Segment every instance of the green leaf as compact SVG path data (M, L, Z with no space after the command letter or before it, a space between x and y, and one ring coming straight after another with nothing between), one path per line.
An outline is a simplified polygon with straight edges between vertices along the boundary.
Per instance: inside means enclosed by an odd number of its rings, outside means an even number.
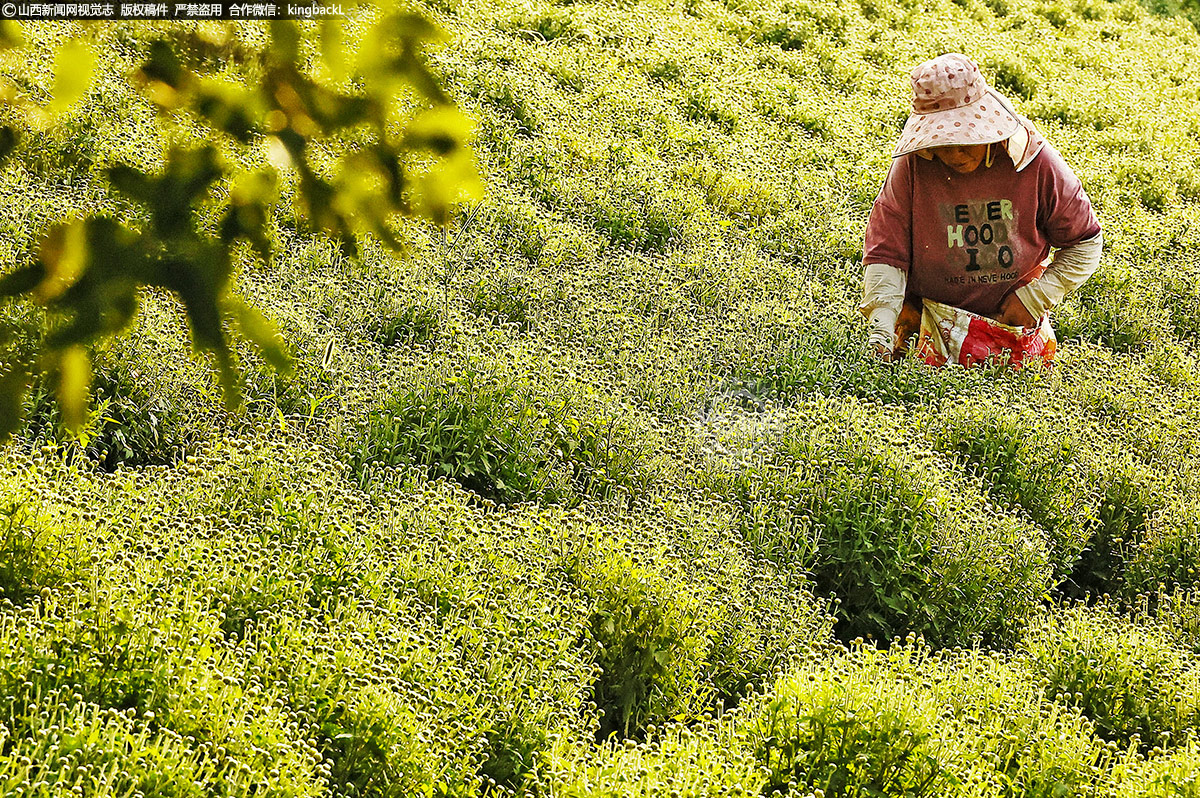
M30 292L45 280L47 272L43 263L37 262L30 266L18 269L0 278L0 296L11 297Z
M225 174L224 162L215 146L207 145L193 149L174 148L168 153L166 170L161 175L153 176L126 165L116 165L109 170L109 178L116 188L130 197L145 204L153 219L156 232L162 240L195 235L192 225L192 207L209 192L211 184Z
M39 252L44 277L33 289L36 299L44 304L60 296L74 284L87 267L88 259L87 225L82 222L70 222L53 227L43 242Z
M158 82L174 89L180 88L187 74L178 56L175 52L170 43L164 40L156 40L150 44L150 56L141 68L141 77L148 82Z
M278 190L275 172L263 171L238 173L234 178L230 190L230 204L220 228L220 238L226 245L239 238L249 242L263 262L270 260L271 244L267 234L268 208L277 200Z
M407 143L414 148L426 148L432 150L438 156L445 157L452 154L470 140L474 131L474 123L468 116L458 109L451 106L437 106L422 113L410 122L406 131Z
M410 86L426 98L442 104L446 101L444 93L419 56L419 50L425 43L442 40L447 36L443 30L430 21L418 15L401 13L386 15L364 35L360 51L360 70L363 76L383 89L392 85L397 77L404 77Z
M30 375L23 367L16 366L0 377L0 442L4 441L15 431L19 424L23 413L23 404L22 400L29 383Z
M278 20L270 23L270 32L272 39L271 55L281 63L293 64L298 60L301 35L298 25L293 21Z
M60 278L73 272L75 266L58 262L62 260L82 259L77 278L67 284L62 293L56 293L54 283L45 282L46 300L51 309L67 313L70 319L67 324L54 327L47 337L47 343L54 348L84 343L99 335L114 332L124 327L137 311L137 282L145 273L143 253L136 249L136 236L111 219L93 218L69 224L48 236L38 253L47 274L57 274Z
M256 93L229 81L212 78L201 81L195 89L193 100L195 110L217 128L243 143L252 142L258 133L258 121L263 115Z
M24 44L24 38L22 30L17 22L10 20L0 21L0 49L5 49L19 47Z
M55 77L47 110L53 115L60 115L68 111L85 97L90 87L95 67L95 55L87 43L79 41L70 41L59 48L55 60Z
M0 126L0 164L15 150L19 140L19 134L14 128L7 126Z
M439 158L417 181L413 205L422 213L442 225L449 222L457 205L480 200L483 195L483 187L473 153L466 143L471 134L472 123L462 112L450 107L437 107L423 114L411 123L406 135L409 147L431 149Z
M72 433L76 433L81 429L86 416L86 408L92 373L89 354L82 346L69 346L61 352L58 359L59 380L58 385L58 398L66 428Z
M290 374L292 367L292 361L284 347L276 328L263 314L240 299L230 297L226 302L227 308L242 334L248 340L253 343L268 363L281 372Z
M335 18L329 18L321 21L320 32L321 52L327 66L334 80L341 81L349 76L349 64L347 56L346 39L342 20Z

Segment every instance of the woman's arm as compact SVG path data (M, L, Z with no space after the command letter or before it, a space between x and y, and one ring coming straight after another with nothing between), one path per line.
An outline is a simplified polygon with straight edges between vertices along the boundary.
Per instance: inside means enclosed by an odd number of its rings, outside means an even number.
M1062 301L1069 292L1078 288L1088 279L1098 266L1102 248L1102 234L1099 222L1081 181L1057 151L1047 143L1035 161L1040 165L1037 226L1050 244L1058 250L1042 275L1027 285L1016 289L1006 296L1002 305L999 320L1014 325L1029 326Z
M1093 237L1058 251L1042 275L1027 285L1017 289L1006 297L1001 306L997 321L1013 326L1024 327L1032 326L1049 310L1061 303L1068 293L1080 287L1094 272L1098 266L1102 250L1102 233L1098 233Z
M1079 288L1088 280L1098 267L1102 251L1103 241L1102 233L1097 233L1094 237L1058 251L1044 273L1037 279L1015 291L1017 297L1033 317L1039 318L1048 310L1060 304L1067 294Z
M907 270L911 263L911 203L912 187L911 158L906 156L894 160L868 217L864 238L864 253L863 300L859 309L870 321L870 345L878 354L890 358L895 349L895 323L901 312L907 284Z
M885 350L890 354L896 347L895 326L903 305L907 278L901 269L883 263L872 263L865 266L863 282L863 300L859 309L868 318L870 330L868 341L877 351Z

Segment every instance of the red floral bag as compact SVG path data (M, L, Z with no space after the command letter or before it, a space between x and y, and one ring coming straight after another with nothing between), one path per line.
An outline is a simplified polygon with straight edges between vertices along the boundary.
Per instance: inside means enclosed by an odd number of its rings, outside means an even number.
M918 356L930 365L939 366L952 362L967 366L997 359L1006 364L1017 366L1033 361L1050 364L1053 360L1056 349L1056 339L1047 314L1033 326L1023 328L1002 324L994 320L963 309L924 299L920 329L916 350Z

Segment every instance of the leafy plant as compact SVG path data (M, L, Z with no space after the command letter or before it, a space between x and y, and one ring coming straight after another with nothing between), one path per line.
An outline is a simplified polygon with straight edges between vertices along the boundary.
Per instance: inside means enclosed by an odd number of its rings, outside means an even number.
M612 555L582 566L594 571L578 575L594 603L588 621L588 629L595 646L599 674L593 686L594 700L601 714L597 737L601 741L615 734L625 737L641 734L648 722L661 722L675 715L684 715L705 696L699 678L706 647L698 605L684 591L674 590L653 572L640 567L635 559Z
M46 521L26 497L24 501L11 499L9 504L0 507L0 597L15 603L21 603L70 579L77 574L80 565L77 552L71 550L69 533Z
M747 731L759 761L769 774L763 794L798 795L800 787L821 791L825 796L944 795L955 781L938 758L939 748L929 717L897 685L866 685L859 675L836 661L831 672L820 673L810 669L779 683L775 696L756 712Z
M449 477L484 498L504 502L536 501L574 505L586 498L605 498L615 495L631 496L649 478L648 464L642 453L631 445L615 417L605 425L597 420L581 418L569 399L540 396L517 382L491 379L470 369L443 385L423 385L414 390L400 390L370 416L356 449L355 466L361 476L374 465L392 466L410 463L426 468L431 478Z
M989 493L1009 508L1018 508L1048 533L1051 555L1060 578L1070 573L1089 537L1086 520L1081 514L1085 507L1086 486L1079 484L1083 471L1073 451L1071 437L1055 435L1037 420L1010 413L1002 415L994 408L950 409L938 418L931 433L935 447L958 455L967 470L982 479Z
M976 635L1001 635L1030 609L1046 575L1041 547L1018 531L993 522L993 537L1033 546L1018 556L984 555L957 535L956 524L979 530L977 516L946 507L946 494L918 469L903 462L902 450L860 439L841 444L825 440L822 432L795 428L783 439L779 452L752 466L706 475L708 484L720 495L728 496L742 508L741 530L748 543L772 560L797 564L809 571L817 595L833 595L838 637L847 640L865 636L884 641L911 631L939 641L959 640L969 627Z
M1032 668L1046 680L1046 697L1065 705L1076 707L1094 723L1098 734L1125 746L1137 741L1144 749L1180 743L1198 727L1200 712L1195 684L1200 676L1189 656L1158 632L1122 618L1105 607L1079 607L1069 608L1032 626L1020 645Z

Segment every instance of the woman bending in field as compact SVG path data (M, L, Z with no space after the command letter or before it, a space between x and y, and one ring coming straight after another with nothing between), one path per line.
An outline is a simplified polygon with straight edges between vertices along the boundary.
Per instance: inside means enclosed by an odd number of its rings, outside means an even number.
M1054 148L986 82L974 62L961 54L946 54L921 64L912 73L913 90L912 111L898 143L890 171L868 218L864 250L864 299L860 309L870 319L870 342L877 355L887 361L904 354L909 336L920 327L918 352L927 362L939 365L951 360L967 364L1007 352L1010 363L1034 358L1051 361L1056 343L1047 312L1088 279L1098 266L1102 244L1101 228L1079 180Z

